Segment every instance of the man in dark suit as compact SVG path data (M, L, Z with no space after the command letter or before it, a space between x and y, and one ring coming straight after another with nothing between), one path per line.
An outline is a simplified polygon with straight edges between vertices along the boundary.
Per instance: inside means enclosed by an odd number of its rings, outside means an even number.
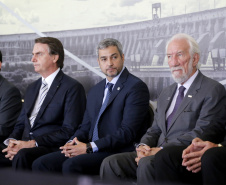
M71 138L70 142L61 147L62 152L57 152L43 156L34 161L32 168L35 171L54 171L61 172L64 174L76 173L85 174L99 174L99 170L102 160L106 157L115 153L134 150L133 142L138 142L150 124L149 121L149 92L146 84L136 77L129 73L127 69L124 66L124 55L122 51L122 46L119 41L109 38L111 39L105 39L99 43L97 49L99 65L106 78L92 88L89 93L87 99L87 105L82 125L80 127Z
M181 145L188 146L195 137L199 136L215 117L222 117L223 113L220 112L223 106L226 96L225 90L223 86L217 82L204 76L197 68L198 66L200 51L197 43L191 36L184 34L177 34L170 39L166 47L168 62L175 83L163 90L160 95L157 102L157 109L154 120L153 125L148 129L146 134L142 138L135 152L126 153L113 155L105 159L102 164L100 173L102 179L122 179L135 181L137 178L137 184L144 185L148 184L154 180L154 168L153 163L156 153L171 145Z
M62 44L58 39L50 37L42 37L36 39L32 54L33 54L32 61L33 62L35 71L39 73L42 77L30 85L27 88L23 107L13 131L5 142L3 143L9 146L2 151L7 155L0 154L0 164L7 160L8 162L12 161L12 167L15 169L31 169L32 161L45 154L55 151L71 137L82 121L83 115L85 108L86 100L84 88L79 82L64 74L61 70L63 68L64 54L64 50Z
M226 132L226 111L225 107L221 109L225 113L224 123L215 121L206 129L201 136L202 139L198 138L193 139L192 144L187 147L180 146L170 147L163 151L159 152L156 156L155 164L156 168L155 176L157 184L195 184L214 185L212 184L221 185L226 185L226 138L225 140Z
M9 135L11 133L21 110L22 103L21 100L21 95L19 91L14 85L9 82L3 77L0 74L0 145L2 145L2 143ZM1 71L2 63L2 54L0 50L0 69ZM0 150L1 148L3 146L0 146Z

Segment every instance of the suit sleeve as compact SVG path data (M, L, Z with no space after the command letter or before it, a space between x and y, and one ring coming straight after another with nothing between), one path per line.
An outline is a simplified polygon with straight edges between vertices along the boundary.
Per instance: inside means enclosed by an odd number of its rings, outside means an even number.
M147 145L151 147L156 147L158 142L159 137L162 132L158 125L158 115L159 117L158 111L158 107L155 112L154 121L152 125L147 131L141 139L140 143L146 144Z
M126 97L125 98L124 103L124 107L122 115L121 126L113 133L115 134L110 134L103 137L96 141L95 142L99 150L99 151L104 150L117 151L117 149L123 148L129 144L132 144L135 140L137 136L140 129L145 126L144 123L145 123L145 119L148 113L149 99L149 92L147 86L142 82L138 82L132 86L128 92Z
M57 146L61 146L65 144L70 138L81 123L82 121L85 108L86 100L84 89L81 84L77 83L77 85L75 85L71 88L67 90L67 92L64 105L64 118L63 123L60 129L44 135L36 137L35 140L38 144L40 146L52 146L53 144Z
M19 90L15 87L11 87L13 88L10 88L5 92L1 98L0 103L0 140L5 139L7 138L12 131L17 119L21 109L22 104L21 101L21 96Z
M217 83L215 86L213 86L209 92L205 92L207 93L204 98L201 109L199 113L199 116L196 122L195 127L193 130L189 131L178 137L178 140L183 144L188 145L191 143L192 139L196 137L200 137L204 139L207 139L215 135L216 136L220 132L216 131L220 129L210 130L209 130L212 126L213 125L217 128L223 128L225 127L226 113L226 93L225 88L221 85Z
M89 142L89 133L91 125L90 120L89 113L88 115L88 111L87 108L84 114L84 118L81 125L79 127L75 133L71 138L72 141L76 136L78 139L78 140L86 143Z

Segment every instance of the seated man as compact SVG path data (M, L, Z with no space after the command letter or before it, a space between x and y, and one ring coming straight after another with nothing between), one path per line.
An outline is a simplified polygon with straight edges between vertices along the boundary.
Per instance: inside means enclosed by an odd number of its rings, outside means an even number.
M0 74L0 149L3 149L3 144L2 144L5 139L8 138L9 134L11 133L21 110L22 104L21 99L21 95L19 91L14 85L9 82L3 77ZM1 72L2 64L2 54L0 50L0 70Z
M50 37L43 37L35 39L33 53L32 61L34 65L35 71L39 73L42 77L27 87L24 104L13 131L4 143L8 146L0 154L0 165L7 163L15 169L22 169L27 170L31 169L32 162L37 158L48 153L59 150L59 146L65 143L72 135L82 121L84 111L86 102L85 92L83 86L78 82L62 72L64 57L64 50L62 44L58 39Z
M224 139L226 135L226 129L225 124L221 124L219 121L209 127L211 128L206 129L201 137L203 140L199 138L193 139L192 144L185 149L185 147L179 147L177 146L168 148L164 151L159 152L156 156L155 165L156 173L155 175L157 184L173 184L177 183L180 184L184 183L188 184L221 185L225 185L226 181L226 140ZM226 111L223 107L224 114L226 115Z
M200 51L198 44L193 38L186 34L177 34L168 41L166 48L169 66L173 77L176 83L164 89L160 95L157 102L157 110L155 114L153 125L149 128L137 147L136 152L125 153L112 155L104 160L101 166L100 174L102 179L109 180L123 179L133 181L137 180L137 184L142 185L149 184L154 181L154 176L155 170L153 164L156 153L168 146L177 145L188 146L194 138L200 136L205 128L208 126L215 117L222 117L223 113L219 114L226 95L224 87L219 83L214 80L210 79L205 76L198 70L198 66Z
M64 174L70 174L74 173L85 174L99 174L99 170L102 160L106 157L115 153L134 150L134 142L138 142L147 129L149 124L149 92L145 83L130 73L124 65L124 56L121 43L114 39L109 38L100 42L97 48L98 58L99 65L106 78L93 87L90 91L87 98L87 105L83 121L81 126L71 138L70 142L61 147L62 151L48 154L37 159L33 164L32 169L36 171L62 172Z

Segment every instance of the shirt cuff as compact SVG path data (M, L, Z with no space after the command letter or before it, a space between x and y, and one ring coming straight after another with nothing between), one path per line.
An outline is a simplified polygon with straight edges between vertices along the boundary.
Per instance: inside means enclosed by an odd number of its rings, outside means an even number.
M98 148L94 142L90 142L91 146L92 146L93 152L98 152Z
M134 146L137 148L142 145L143 146L147 145L146 146L148 145L144 143L140 143Z
M7 147L9 143L9 140L12 140L10 139L15 140L17 140L13 138L9 138L7 139L3 142Z

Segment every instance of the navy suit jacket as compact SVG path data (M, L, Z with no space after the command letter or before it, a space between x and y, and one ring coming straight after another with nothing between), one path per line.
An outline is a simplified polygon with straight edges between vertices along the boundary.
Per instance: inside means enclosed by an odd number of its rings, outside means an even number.
M21 95L19 91L14 85L10 83L4 78L0 75L0 143L2 143L9 135L12 131L16 122L17 119L20 113L22 105L21 99Z
M64 145L67 140L71 137L82 121L85 108L86 101L85 92L83 86L77 81L66 75L60 70L53 82L43 102L36 118L34 122L34 126L31 128L30 124L29 119L37 98L42 81L41 78L29 85L26 91L24 104L20 115L13 131L9 138L13 138L19 140L31 140L33 139L37 142L38 146L43 146L58 147Z
M126 151L130 151L134 150L133 142L138 142L147 129L150 125L149 118L149 92L147 87L145 83L138 78L129 73L127 69L125 68L114 87L106 109L102 114L100 118L98 126L99 140L95 141L95 143L100 151L121 152ZM81 141L86 143L91 141L94 128L98 114L102 104L106 82L106 78L92 88L89 93L87 99L87 104L85 113L82 125L80 127L71 138L77 137Z

